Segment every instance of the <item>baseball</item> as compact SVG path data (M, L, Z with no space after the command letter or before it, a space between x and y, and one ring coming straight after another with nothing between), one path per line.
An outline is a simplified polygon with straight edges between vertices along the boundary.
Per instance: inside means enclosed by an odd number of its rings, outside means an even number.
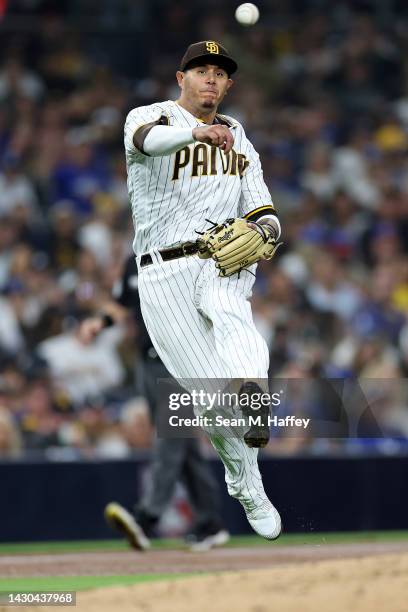
M235 17L238 22L242 25L248 26L253 25L258 21L259 17L259 10L255 4L251 3L244 3L239 5L235 13Z

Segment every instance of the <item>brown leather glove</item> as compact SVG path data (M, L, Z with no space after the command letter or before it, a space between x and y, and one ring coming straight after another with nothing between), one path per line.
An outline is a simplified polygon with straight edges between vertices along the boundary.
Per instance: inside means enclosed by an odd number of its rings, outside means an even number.
M271 259L280 245L276 239L276 235L271 226L249 221L239 218L233 218L216 225L201 236L198 241L200 245L199 257L204 258L212 257L216 261L216 266L220 271L220 276L230 276L248 267L262 259Z

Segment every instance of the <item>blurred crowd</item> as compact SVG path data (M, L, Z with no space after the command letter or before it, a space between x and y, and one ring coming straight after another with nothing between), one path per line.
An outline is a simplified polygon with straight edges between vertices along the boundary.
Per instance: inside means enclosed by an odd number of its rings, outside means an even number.
M393 12L368 10L382 3L348 2L286 2L260 3L262 18L256 27L244 29L233 22L233 3L210 3L200 20L188 2L137 2L107 2L60 3L38 0L15 0L0 26L3 52L0 73L0 458L13 458L29 452L46 452L49 457L121 457L150 448L153 433L144 399L135 395L133 381L138 355L138 329L131 317L122 325L106 330L94 344L84 346L78 337L78 322L108 301L113 283L120 277L123 262L130 253L133 229L127 194L123 142L123 119L132 107L178 97L174 74L187 43L205 38L223 41L241 67L222 110L240 120L261 156L265 178L282 221L284 245L275 263L260 264L253 301L256 322L271 348L271 376L287 379L370 379L376 382L367 393L384 436L377 436L368 424L362 445L392 453L402 449L408 436L407 387L408 349L408 14L403 3L394 2ZM283 432L270 444L270 452L326 452L355 447L356 442L293 437ZM316 416L324 419L327 396L322 392L312 405ZM300 414L305 410L300 391L286 411ZM81 13L94 23L92 33L81 21ZM35 26L30 31L22 26L29 18Z

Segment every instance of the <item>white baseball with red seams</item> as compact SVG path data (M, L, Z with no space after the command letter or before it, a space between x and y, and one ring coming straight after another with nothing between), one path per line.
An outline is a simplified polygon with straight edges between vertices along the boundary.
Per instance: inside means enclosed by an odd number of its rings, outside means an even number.
M242 378L251 380L268 378L269 354L265 341L256 329L253 321L250 302L256 266L228 278L221 278L212 259L204 260L195 255L163 262L159 250L178 243L197 239L197 232L209 229L208 219L216 223L232 217L247 217L254 220L274 213L271 197L264 181L259 157L240 124L229 116L216 115L215 122L228 126L234 136L233 150L227 155L219 148L195 141L190 132L194 127L203 126L202 122L174 101L167 101L134 109L128 114L125 125L125 145L129 193L135 230L133 246L139 269L139 291L142 314L155 349L170 373L188 389L188 378L196 385L197 379ZM280 534L280 517L265 495L257 461L258 449L247 447L243 438L229 437L221 431L209 436L224 465L228 492L242 503L252 526L260 535L272 539ZM133 138L139 127L151 123L186 129L187 140L169 153L149 156L134 146ZM148 252L153 260L149 266L140 267L140 257ZM176 138L184 139L182 131Z
M258 21L260 15L258 7L252 3L244 3L240 5L236 8L235 16L236 20L242 25L248 26L253 25Z

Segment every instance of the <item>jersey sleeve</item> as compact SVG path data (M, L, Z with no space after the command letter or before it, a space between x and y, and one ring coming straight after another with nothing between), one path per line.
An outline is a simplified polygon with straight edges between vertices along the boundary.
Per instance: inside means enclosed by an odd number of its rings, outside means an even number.
M241 181L241 193L239 205L240 215L248 220L255 221L266 215L275 215L277 214L273 204L272 199L263 177L263 173L259 155L251 143L247 140L246 156L247 160L247 166L243 173Z
M133 138L135 134L139 129L148 124L159 124L163 116L167 117L164 109L158 105L154 104L154 105L139 107L132 109L127 115L124 128L124 140L125 150L127 154L132 155L143 154L134 144Z

